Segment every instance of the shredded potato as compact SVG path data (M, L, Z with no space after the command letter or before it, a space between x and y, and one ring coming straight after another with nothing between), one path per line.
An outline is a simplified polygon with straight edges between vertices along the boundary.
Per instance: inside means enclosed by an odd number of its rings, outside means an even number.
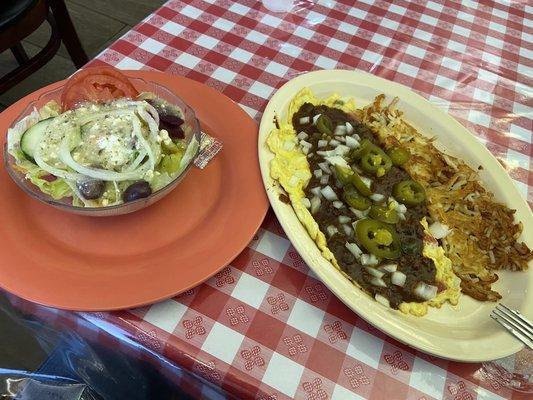
M443 153L433 146L434 139L425 137L403 120L402 112L396 109L397 97L388 105L384 106L385 95L380 95L370 105L355 113L357 118L372 128L385 147L400 146L408 150L411 155L411 160L405 168L413 178L425 186L428 200L428 209L432 219L453 229L450 234L441 240L447 256L451 259L455 273L461 280L461 288L464 293L478 300L485 301L495 301L501 298L500 294L491 289L491 285L499 279L494 270L526 270L533 254L527 245L517 241L523 229L522 223L515 223L514 216L515 211L495 201L493 194L484 188L479 179L479 174L461 160Z

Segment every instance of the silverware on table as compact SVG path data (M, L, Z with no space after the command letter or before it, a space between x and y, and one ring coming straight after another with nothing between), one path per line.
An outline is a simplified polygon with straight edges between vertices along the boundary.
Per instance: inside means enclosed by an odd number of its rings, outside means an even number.
M505 328L513 335L531 349L533 349L533 324L517 310L513 310L501 303L499 303L493 310L490 316L501 325Z

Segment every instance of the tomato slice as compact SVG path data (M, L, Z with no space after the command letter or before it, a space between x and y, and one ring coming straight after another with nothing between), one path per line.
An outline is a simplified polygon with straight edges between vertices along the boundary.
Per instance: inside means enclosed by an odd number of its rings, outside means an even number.
M61 104L64 111L71 109L80 103L85 102L102 102L109 101L120 98L134 98L138 96L138 92L126 76L116 68L108 66L96 67L86 68L78 72L70 78L66 83L61 96Z

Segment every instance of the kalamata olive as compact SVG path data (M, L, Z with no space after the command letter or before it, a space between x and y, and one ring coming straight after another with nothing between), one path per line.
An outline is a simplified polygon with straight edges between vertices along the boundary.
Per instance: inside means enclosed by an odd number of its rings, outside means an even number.
M169 137L173 139L179 139L184 138L184 132L181 126L185 122L180 116L173 108L172 106L167 107L160 101L153 99L145 100L155 108L159 115L159 129L165 129L169 133Z
M167 124L175 126L180 126L184 123L183 119L176 115L168 113L159 113L160 120L166 124Z
M142 180L132 184L125 190L123 194L123 198L124 202L128 202L147 197L151 195L152 191L150 186L148 182Z
M79 182L77 184L78 189L83 197L88 200L92 200L97 199L102 196L105 189L105 183L100 180L89 180L85 181Z

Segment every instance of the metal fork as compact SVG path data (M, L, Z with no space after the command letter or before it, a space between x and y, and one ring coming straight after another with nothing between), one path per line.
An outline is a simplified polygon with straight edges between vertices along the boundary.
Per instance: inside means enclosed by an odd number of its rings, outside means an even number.
M513 335L531 349L533 349L533 324L519 312L511 309L500 302L493 310L490 316L501 325L505 328Z

